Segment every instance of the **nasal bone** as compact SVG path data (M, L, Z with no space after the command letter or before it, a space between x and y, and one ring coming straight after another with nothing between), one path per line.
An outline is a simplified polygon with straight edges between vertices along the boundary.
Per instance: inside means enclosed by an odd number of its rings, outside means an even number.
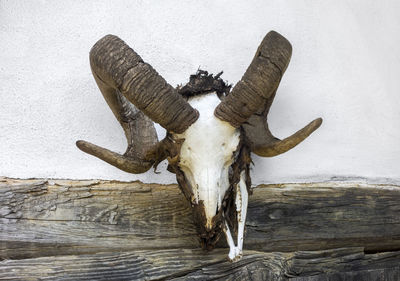
M210 167L203 170L204 171L200 174L199 185L199 199L204 201L205 213L207 219L206 228L208 231L213 228L212 219L217 213L218 204L219 200L220 193L219 182L219 178L217 178L217 174L218 174L215 170Z

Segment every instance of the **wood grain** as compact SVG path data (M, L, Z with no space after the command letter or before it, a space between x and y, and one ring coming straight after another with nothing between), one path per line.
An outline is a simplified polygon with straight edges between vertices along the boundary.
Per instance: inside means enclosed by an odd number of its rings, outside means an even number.
M163 279L200 280L215 279L228 280L288 280L305 281L344 280L400 280L400 215L400 187L392 185L375 185L333 182L305 184L264 185L256 188L250 198L245 243L246 255L240 262L232 264L226 261L228 250L224 241L218 243L221 248L208 253L200 250L191 213L191 209L176 185L163 185L94 180L82 181L58 180L21 180L0 178L0 267L0 280L125 280L152 280Z
M283 280L302 281L321 280L400 280L392 278L400 278L400 253L382 253L365 255L362 248L344 248L340 249L317 251L313 252L307 251L288 253L266 253L254 251L246 251L243 259L236 263L231 263L226 260L226 252L223 248L207 253L199 249L143 250L110 253L104 252L92 254L45 257L17 260L5 260L0 263L0 280L161 280ZM356 279L343 279L356 276Z

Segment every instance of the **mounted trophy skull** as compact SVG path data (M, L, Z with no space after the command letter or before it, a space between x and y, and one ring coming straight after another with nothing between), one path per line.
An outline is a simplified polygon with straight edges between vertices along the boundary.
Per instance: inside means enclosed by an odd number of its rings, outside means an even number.
M249 168L251 163L251 152L263 157L272 157L290 150L306 138L321 125L322 119L318 118L288 138L281 140L273 136L269 130L267 122L267 116L281 78L289 63L292 51L291 44L277 32L271 31L265 36L258 49L253 60L242 78L232 89L220 77L221 73L214 76L204 71L198 71L186 85L175 88L168 84L149 64L145 63L137 53L116 36L108 35L99 40L90 51L90 62L92 73L106 101L123 128L127 139L128 145L126 152L122 155L82 140L77 141L78 148L124 171L135 174L147 172L151 167L156 168L161 161L168 159L168 170L176 174L177 181L182 192L191 205L202 247L208 250L213 250L223 231L230 248L229 259L235 261L241 258L249 193L251 193L251 184ZM159 142L153 122L159 123L167 132L165 138Z

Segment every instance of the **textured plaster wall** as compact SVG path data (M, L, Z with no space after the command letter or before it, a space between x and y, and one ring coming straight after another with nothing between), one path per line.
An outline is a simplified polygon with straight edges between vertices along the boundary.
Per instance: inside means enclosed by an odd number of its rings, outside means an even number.
M223 78L235 84L246 69L264 35L272 28L290 39L294 49L292 60L282 82L270 113L270 128L279 137L285 137L318 116L325 118L322 127L304 143L286 154L270 159L254 158L253 183L303 181L336 177L360 177L396 180L400 178L400 51L400 1L184 1L180 0L146 1L10 1L0 0L0 176L18 177L99 178L169 183L175 181L173 175L165 171L165 163L159 166L160 175L151 172L141 175L127 174L78 150L75 146L76 139L85 139L113 150L124 152L125 142L122 130L104 101L90 73L88 55L91 46L104 35L110 33L120 36L173 85L187 81L189 75L200 67L214 73L224 70Z

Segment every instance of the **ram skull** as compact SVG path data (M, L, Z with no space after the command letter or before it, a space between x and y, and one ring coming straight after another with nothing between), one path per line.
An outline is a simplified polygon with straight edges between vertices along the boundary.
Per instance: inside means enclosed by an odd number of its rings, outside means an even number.
M306 138L321 125L322 119L318 118L288 138L281 140L275 137L270 133L267 122L267 115L282 76L288 65L292 50L291 44L277 32L271 31L265 36L258 49L253 60L242 78L232 89L220 77L221 73L215 76L211 75L204 71L198 71L185 86L175 88L170 85L148 64L143 61L139 55L120 39L113 35L108 35L99 40L90 51L90 64L93 75L102 94L124 130L128 144L126 152L122 155L82 140L77 141L77 146L83 151L99 158L120 169L130 173L144 173L167 158L169 163L168 170L175 173L180 189L193 208L193 213L202 248L212 250L223 232L230 247L228 258L232 261L240 259L242 253L248 198L251 188L249 169L251 162L251 152L263 157L272 157L288 151ZM167 132L165 138L159 142L153 122L159 123Z

